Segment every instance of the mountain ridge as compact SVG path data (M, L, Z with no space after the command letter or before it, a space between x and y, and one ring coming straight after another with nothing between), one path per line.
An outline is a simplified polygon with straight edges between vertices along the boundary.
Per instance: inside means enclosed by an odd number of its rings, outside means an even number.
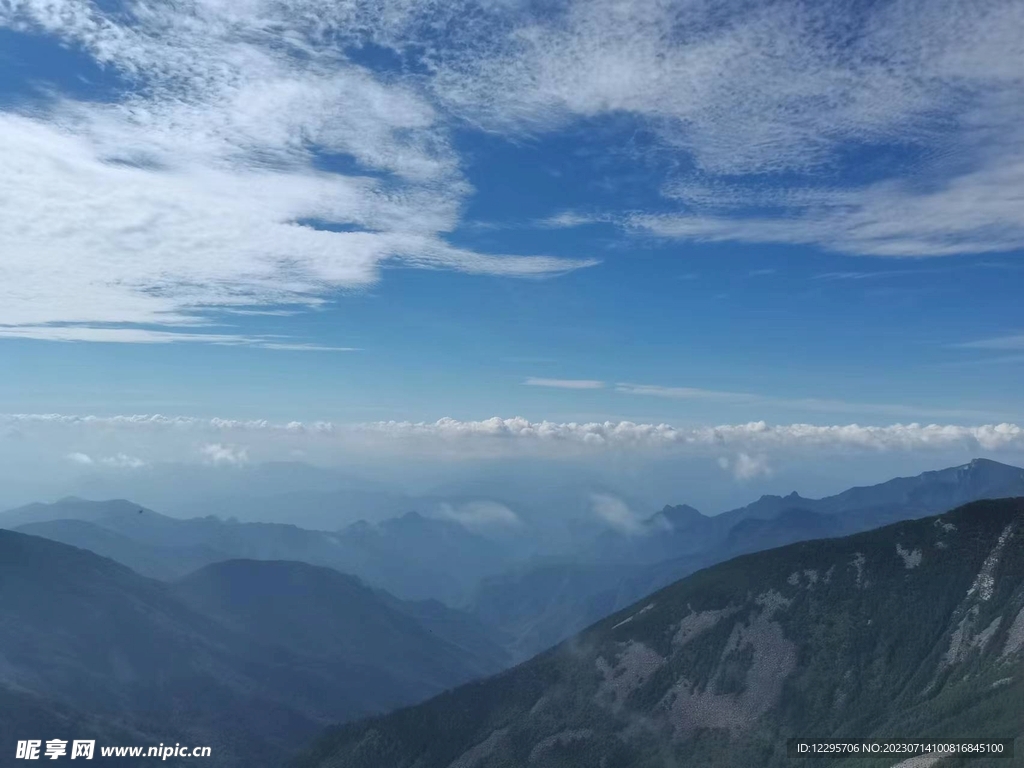
M450 605L463 603L480 577L498 572L512 561L501 544L468 530L458 522L425 516L415 511L374 524L358 521L336 532L305 529L288 523L253 523L207 516L182 519L168 516L122 499L99 501L70 498L51 504L35 503L0 513L0 528L15 529L86 548L94 547L101 554L127 564L149 577L175 579L209 563L232 559L295 560L355 574L405 600L440 599Z
M744 555L693 574L592 625L578 635L505 673L452 690L420 705L332 730L295 762L303 768L438 767L557 766L789 766L784 739L793 736L879 738L1013 738L1024 730L1015 720L1024 685L1024 498L976 502L938 516L898 522L878 530Z
M170 584L141 576L124 565L82 549L14 531L0 530L0 707L31 707L42 722L63 722L81 729L94 721L110 734L133 732L159 735L159 741L212 745L222 766L275 765L327 723L395 708L502 667L502 662L482 663L480 654L473 658L350 576L306 564L257 561L220 563L180 584ZM318 588L315 601L305 592L311 584Z
M835 537L883 526L896 521L942 512L961 503L997 493L1007 496L1024 496L1024 469L984 459L976 459L965 464L851 489L820 499L807 499L794 492L787 496L765 495L751 504L709 517L686 505L664 509L682 509L681 527L667 525L663 510L647 519L640 533L604 532L585 556L556 564L546 563L533 569L521 568L483 580L471 607L482 617L494 622L493 604L505 605L505 613L494 626L509 638L509 646L521 660L584 628L610 610L620 609L648 593L700 569L744 553L812 538Z

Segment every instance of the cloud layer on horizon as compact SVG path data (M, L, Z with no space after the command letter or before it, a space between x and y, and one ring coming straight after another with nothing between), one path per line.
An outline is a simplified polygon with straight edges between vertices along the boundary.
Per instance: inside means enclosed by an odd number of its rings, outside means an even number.
M323 422L270 422L152 415L80 416L52 414L10 414L0 416L0 425L10 447L53 446L54 454L83 464L93 456L126 456L138 463L119 465L140 467L166 461L207 462L231 467L250 462L292 459L299 452L313 462L339 464L357 458L383 460L396 456L436 462L520 458L584 459L604 455L711 457L742 480L772 473L768 458L777 454L815 456L823 453L949 451L1011 453L1024 451L1024 427L1011 423L968 426L911 423L880 426L746 423L681 429L667 424L539 422L518 418L464 421L448 418L430 422L377 422L354 424Z

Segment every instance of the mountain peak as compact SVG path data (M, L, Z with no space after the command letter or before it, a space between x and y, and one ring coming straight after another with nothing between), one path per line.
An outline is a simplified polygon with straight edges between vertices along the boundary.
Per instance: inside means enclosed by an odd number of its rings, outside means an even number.
M686 504L672 506L668 504L660 511L651 516L646 522L649 524L660 520L666 522L674 528L685 526L693 523L706 517L698 509Z
M940 470L936 473L925 473L925 475L933 474L939 477L955 478L956 483L979 487L987 487L992 486L993 491L998 490L1002 491L997 495L1015 495L1001 492L1005 490L1012 491L1024 481L1024 469L985 458L974 458L966 464L945 470ZM1002 488L1009 483L1009 488Z
M994 460L983 458L974 458L961 468L973 471L986 471L1007 472L1016 473L1022 470L1018 467L998 462Z

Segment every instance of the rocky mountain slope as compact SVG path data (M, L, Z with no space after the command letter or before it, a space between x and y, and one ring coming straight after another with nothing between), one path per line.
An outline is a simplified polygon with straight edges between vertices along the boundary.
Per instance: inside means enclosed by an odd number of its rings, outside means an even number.
M904 522L844 538L799 543L734 559L694 574L601 621L574 638L509 671L441 695L424 704L332 730L296 763L305 768L497 768L505 766L631 768L678 766L791 766L784 747L788 737L1011 738L1024 732L1024 498L976 502L942 515ZM858 760L863 767L896 763Z

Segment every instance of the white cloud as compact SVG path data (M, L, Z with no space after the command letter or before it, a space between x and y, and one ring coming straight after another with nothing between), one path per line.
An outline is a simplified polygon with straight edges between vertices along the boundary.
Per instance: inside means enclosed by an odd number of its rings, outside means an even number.
M267 349L290 351L319 351L342 352L349 352L362 351L358 348L333 346L310 343L302 343L292 342L288 343L278 342L257 342L256 346Z
M99 465L112 468L132 469L136 469L147 466L147 462L137 457L131 456L124 453L118 453L112 456L103 457L96 459L87 454L79 452L68 453L67 458L74 463L85 466L90 466Z
M471 454L489 445L578 446L587 449L660 449L675 446L703 453L713 450L715 456L730 448L752 454L771 449L917 451L955 447L974 450L995 451L1024 450L1024 427L1010 423L971 426L915 423L872 426L856 424L819 425L807 424L770 425L763 421L703 427L681 428L666 424L639 424L632 422L534 422L521 418L468 421L446 418L431 422L388 421L338 425L332 422L272 422L264 420L202 419L193 417L149 415L123 416L79 416L56 414L0 414L0 423L27 434L38 429L67 434L178 436L220 435L201 449L212 454L244 452L226 441L233 436L256 440L259 436L306 441L310 445L323 441L413 450L423 447L430 451L441 445L464 445Z
M102 449L90 450L88 455L132 454L127 445L144 445L151 462L193 460L198 442L202 459L230 463L288 458L292 450L303 450L311 461L337 462L341 456L418 456L433 460L476 460L494 457L581 457L613 451L718 458L723 452L770 456L780 452L817 457L824 452L932 451L1009 452L1024 450L1024 427L1014 423L982 424L974 426L911 423L876 426L853 424L821 425L804 424L770 425L764 422L687 428L628 422L533 422L523 418L493 418L476 422L446 418L431 422L377 422L339 425L332 422L279 422L147 415L121 416L79 416L55 414L12 414L0 416L0 426L15 427L26 440L57 445L94 443ZM57 454L66 456L66 447Z
M594 514L615 530L630 535L640 535L646 532L642 517L638 515L620 498L607 494L593 493L591 497L591 508Z
M966 18L934 9L927 17L898 18L908 4L858 19L856 11L838 2L810 5L784 1L756 9L742 2L722 4L593 0L570 3L541 17L525 17L515 9L506 14L518 23L510 30L483 28L484 39L437 55L451 65L438 77L437 86L446 99L487 124L529 130L547 130L573 117L625 112L646 116L665 141L691 151L704 170L729 173L812 167L823 163L845 138L882 139L901 129L912 142L927 130L923 122L938 97L948 94L947 83L915 79L910 75L923 69L928 75L946 64L949 78L971 67L976 77L1001 75L1012 81L1014 74L991 51L975 52L968 45L996 37L1003 51L1014 51L1015 41L992 24L1017 19L1012 3L1002 3L1002 19L989 19L987 26ZM837 45L834 36L855 23L861 36L849 45ZM952 26L958 34L975 33L963 44L947 31ZM925 47L912 35L893 34L893 27L925 37ZM947 58L957 54L971 57L958 66Z
M458 227L470 189L449 132L453 122L512 135L541 134L604 116L629 114L654 136L673 167L697 167L694 175L674 177L663 189L676 211L559 212L541 222L553 228L611 221L631 231L687 240L810 244L854 254L910 256L1014 250L1024 245L1024 100L1024 5L1016 0L978 0L967 13L955 0L898 0L869 8L838 2L715 3L626 0L572 0L534 14L526 3L285 0L201 0L187 5L124 3L118 13L82 0L10 0L0 6L0 27L56 38L132 85L114 101L80 100L59 92L0 111L0 247L0 336L163 343L168 333L182 340L295 349L285 342L203 331L211 310L260 311L317 306L338 289L370 287L388 263L518 277L556 275L594 261L484 254L453 246L445 237ZM836 170L857 148L904 147L907 160L855 187L836 186ZM343 52L368 42L397 50L418 74L371 72ZM353 158L360 170L326 171L320 156Z
M441 503L438 509L439 514L442 518L453 520L471 529L484 529L498 527L508 528L521 526L522 522L518 515L507 506L498 502L486 500L479 500L459 504Z
M736 480L749 480L760 476L769 477L773 474L773 470L769 464L768 458L763 454L752 456L741 451L736 457L734 462L725 457L719 457L718 464L724 470L731 470Z
M703 389L699 388L623 383L616 383L616 391L628 394L659 397L677 399L715 401L735 403L760 402L761 398L754 394Z
M605 386L604 382L597 380L561 379L555 379L531 377L524 381L525 385L531 386L577 390L583 390L600 389Z
M147 462L139 458L122 453L100 459L100 463L106 466L120 468L137 469L148 465Z
M565 211L534 222L535 226L547 229L558 229L573 228L598 223L616 223L615 217L607 214L586 214L574 211Z
M891 450L909 450L956 445L993 450L1024 447L1024 428L1008 423L976 426L901 424L887 426L837 425L827 426L800 424L771 426L762 421L743 424L682 429L666 424L638 424L631 422L573 423L533 422L520 418L503 419L496 417L481 421L463 421L447 418L432 422L380 422L362 425L357 429L404 440L424 437L455 441L524 441L539 444L566 444L597 448L634 448L675 446L700 449L725 446L755 446L782 448L825 448Z
M885 270L887 271L854 272L850 271L842 272L832 272L815 275L812 279L816 280L833 281L851 281L866 280L899 276L920 274L921 270Z
M967 348L993 350L1024 350L1024 334L1018 334L973 341L956 345L962 348Z
M628 113L659 138L658 152L697 169L666 187L666 196L681 203L676 213L561 213L543 221L544 226L574 226L613 219L630 229L688 240L811 244L852 254L916 256L1015 250L1024 245L1024 210L1018 195L1024 181L1024 43L1024 6L1016 0L980 0L967 13L956 0L901 0L870 6L838 2L775 2L758 7L740 1L719 3L628 0L583 0L564 3L540 17L528 16L519 4L492 4L492 17L505 23L467 22L462 46L436 53L438 74L432 83L443 103L491 129L530 134L555 130L582 119ZM833 187L836 173L859 148L869 157L878 146L899 147L900 162L868 170L867 181L846 189Z
M241 466L248 463L248 452L247 448L215 443L203 445L199 450L205 462L216 465L220 465Z
M261 1L231 4L208 0L189 5L128 3L118 14L77 0L18 0L0 5L0 25L33 35L47 34L88 55L110 73L133 81L137 88L117 101L76 101L66 94L50 94L41 102L0 110L0 194L6 212L0 223L0 322L5 337L160 342L185 327L178 340L236 344L238 337L211 338L193 329L213 309L318 305L333 290L373 285L384 262L473 273L526 277L558 274L593 262L537 256L487 255L452 246L444 238L459 222L463 200L472 191L463 178L442 117L415 85L376 75L346 59L324 27L338 20L339 8L318 24L310 4ZM322 170L317 157L349 155L366 170L338 173ZM160 331L105 328L113 323L157 326Z
M57 92L34 104L0 110L0 197L6 204L0 227L0 323L33 338L68 338L59 323L79 323L127 341L131 334L101 327L106 323L149 324L192 341L208 340L192 328L208 310L317 305L334 290L374 284L385 262L513 276L552 275L593 262L480 254L452 246L444 237L459 225L469 189L450 138L451 120L509 134L538 134L600 116L629 114L659 138L659 149L699 172L673 180L663 191L681 207L674 212L558 213L544 221L550 227L612 220L631 230L690 240L807 243L851 253L902 256L1009 250L1024 245L1024 118L1023 5L1015 0L979 0L967 14L958 2L899 0L869 8L840 2L751 4L625 0L573 0L534 14L525 3L290 0L202 1L186 5L126 3L119 14L80 0L12 0L0 6L0 26L55 37L137 87L116 101L79 101ZM896 144L914 158L855 188L836 188L831 173L853 149ZM344 50L368 42L398 50L420 74L375 73L347 58ZM366 172L331 173L316 162L316 152L353 158ZM347 232L312 228L310 222L330 223ZM160 341L145 330L134 341Z
M969 426L909 423L885 426L847 425L769 425L763 421L740 424L678 429L667 424L639 424L627 421L591 423L532 421L519 417L464 421L446 417L433 422L383 421L354 424L337 424L328 421L306 422L272 422L260 419L246 420L153 415L88 416L56 414L5 414L0 420L23 427L38 424L85 427L100 429L157 430L207 429L224 433L253 432L277 432L291 434L335 435L350 432L403 436L426 435L458 439L475 437L509 439L566 440L595 444L618 442L703 443L714 444L749 438L772 442L799 441L815 443L829 441L884 447L972 439L996 445L1011 443L1024 438L1024 428L1014 424Z
M987 160L974 172L950 178L925 192L911 181L886 181L834 195L823 195L816 203L790 203L783 200L776 206L779 216L755 218L720 209L684 213L624 215L620 220L621 227L667 238L709 242L774 243L817 246L846 254L894 257L936 256L1011 251L1024 247L1024 215L1014 193L1024 184L1024 135L1018 155ZM755 199L746 201L753 208Z
M184 332L125 327L99 327L76 325L71 326L54 324L41 326L23 325L0 325L0 338L24 338L64 342L83 341L109 343L134 343L163 344L197 342L223 346L243 346L279 350L356 352L359 348L330 346L310 343L273 341L270 336Z

